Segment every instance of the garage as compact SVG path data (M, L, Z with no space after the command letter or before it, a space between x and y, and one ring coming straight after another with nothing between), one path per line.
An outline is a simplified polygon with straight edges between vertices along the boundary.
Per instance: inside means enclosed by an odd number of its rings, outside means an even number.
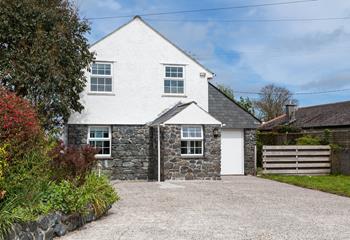
M215 86L209 82L209 114L211 115L222 123L221 130L221 175L255 175L256 173L255 146L256 148L256 130L260 125L260 121L253 115L244 109L236 102Z
M242 129L223 129L221 135L221 175L244 175L244 133Z

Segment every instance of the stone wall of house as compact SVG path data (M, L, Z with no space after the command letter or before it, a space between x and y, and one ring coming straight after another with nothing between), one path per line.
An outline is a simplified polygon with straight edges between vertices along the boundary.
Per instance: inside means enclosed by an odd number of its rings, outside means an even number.
M149 164L151 156L150 154L152 149L150 128L145 125L115 125L111 126L112 133L111 156L112 157L100 159L102 170L113 179L128 180L136 180L140 179L147 180L149 177ZM68 145L82 145L87 144L88 130L88 125L68 125Z
M107 160L107 164L103 164L104 169L110 170L113 179L130 180L134 180L140 179L147 180L148 178L150 155L151 146L150 142L150 128L145 125L114 125L112 128L112 160L108 161Z
M177 125L167 125L162 127L161 138L162 145L161 148L161 154L162 158L161 161L163 165L163 171L164 179L184 179L188 180L197 179L207 179L220 180L221 162L221 133L219 125L203 125L204 137L204 152L203 156L197 157L185 157L181 156L181 126ZM214 128L218 128L218 136L214 137Z
M80 146L83 145L87 144L88 132L88 125L79 125L73 124L75 125L68 125L67 134L67 141L68 145Z
M244 132L244 171L246 175L256 175L256 164L255 156L256 136L256 130L254 129L245 129Z

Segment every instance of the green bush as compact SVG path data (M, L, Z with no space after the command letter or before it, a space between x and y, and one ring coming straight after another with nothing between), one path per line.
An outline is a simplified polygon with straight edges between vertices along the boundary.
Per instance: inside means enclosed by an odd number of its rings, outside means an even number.
M309 135L304 135L306 136L303 136L297 139L296 143L298 144L296 145L320 145L321 143L321 142L320 138Z
M87 204L92 204L96 214L99 215L105 211L107 207L111 206L115 202L119 200L119 197L112 186L109 183L107 177L103 176L99 177L94 173L87 176L85 184L81 187L80 192L83 200L85 200L84 204L89 203Z
M47 206L49 210L54 211L60 211L66 214L73 213L79 213L83 214L86 213L87 206L91 204L94 209L96 214L99 215L105 211L107 207L111 205L119 199L119 198L112 186L109 183L107 178L103 176L99 177L93 172L86 177L86 181L83 185L78 187L74 185L71 181L64 180L59 183L51 182L47 190L44 194L42 201L42 205Z

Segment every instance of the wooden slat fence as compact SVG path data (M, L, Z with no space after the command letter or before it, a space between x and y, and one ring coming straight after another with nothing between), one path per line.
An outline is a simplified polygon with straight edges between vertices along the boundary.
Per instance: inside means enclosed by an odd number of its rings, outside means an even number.
M284 146L263 146L263 174L279 174L302 175L316 175L329 174L331 171L331 162L330 158L331 150L329 146L301 146L291 145L287 146L283 145Z

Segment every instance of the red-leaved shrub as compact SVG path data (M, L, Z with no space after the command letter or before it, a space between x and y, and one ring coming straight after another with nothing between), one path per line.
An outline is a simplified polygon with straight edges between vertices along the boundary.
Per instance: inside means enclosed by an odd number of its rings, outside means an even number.
M80 185L84 183L86 177L91 171L97 162L95 155L98 151L94 148L88 145L80 147L74 146L64 146L63 142L59 142L53 149L50 154L52 158L52 164L53 180L58 181L65 180L69 180L73 182L78 185Z
M14 93L8 91L1 87L0 88L0 143L10 143L12 151L17 151L24 152L32 147L37 144L39 137L42 137L42 132L38 117L35 110L30 103L30 102L18 96Z

